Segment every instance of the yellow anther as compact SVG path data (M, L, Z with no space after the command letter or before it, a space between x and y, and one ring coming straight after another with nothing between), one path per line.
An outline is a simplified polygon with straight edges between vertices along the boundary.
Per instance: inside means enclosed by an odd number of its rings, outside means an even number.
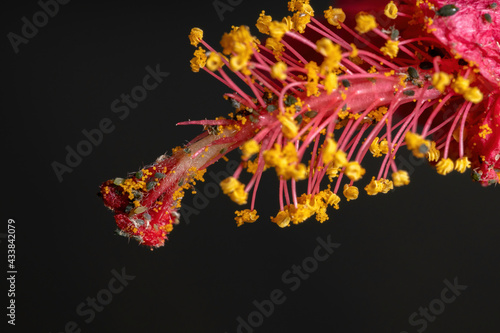
M341 168L335 167L332 165L330 165L327 169L326 173L331 183L332 181L333 183L333 178L335 178L339 176L339 172L341 171Z
M430 142L429 140L425 140L423 137L418 134L411 132L407 132L406 136L405 137L405 141L408 149L412 151L413 155L418 158L421 158L425 156L425 155L429 150L430 146Z
M322 149L322 158L325 165L327 165L334 160L334 155L337 149L337 143L331 138L326 138Z
M310 17L312 16L304 12L296 12L292 17L291 19L293 24L294 30L300 33L304 32L307 25L310 21Z
M271 68L271 77L281 80L285 80L287 77L286 70L287 72L287 66L284 62L280 61L278 62L276 62Z
M236 216L235 219L236 222L238 227L244 224L245 223L252 223L256 221L259 217L256 210L252 210L246 209L245 210L235 211Z
M284 34L288 31L287 29L287 25L284 23L277 21L271 21L268 26L270 35L277 40L280 41Z
M246 204L248 196L248 193L244 191L244 185L235 178L233 177L228 177L220 183L222 189L224 194L228 195L233 201L241 205Z
M456 93L459 94L463 95L469 88L470 81L467 79L461 76L459 76L452 82L451 86Z
M435 74L434 72L432 79L432 83L435 88L441 92L444 92L445 88L451 83L451 79L450 75L444 72L436 72Z
M304 164L298 163L298 158L296 149L292 142L288 142L286 146L282 149L279 144L275 144L273 148L264 152L263 155L266 166L270 167L274 167L278 176L283 176L286 180L291 178L298 180L305 179L307 176L307 168Z
M244 69L247 66L249 58L244 56L236 55L235 55L230 58L229 64L232 70L236 72L236 71L240 71Z
M377 26L376 20L374 16L370 14L363 12L359 12L361 13L356 14L356 25L355 29L360 33L366 33L376 28Z
M380 143L380 147L382 155L383 154L388 154L389 150L389 147L387 139L384 138Z
M390 39L388 39L385 44L386 45L380 48L382 49L380 49L383 54L389 56L391 59L397 57L397 56L399 49L399 41L395 41Z
M192 71L195 72L199 72L200 68L202 68L205 66L207 59L206 53L204 49L200 47L194 52L194 56L190 62Z
M386 193L393 189L393 182L387 179L382 178L378 181L382 184L382 190L381 192L385 194Z
M347 165L348 164L347 155L344 151L339 150L335 152L333 162L333 166L339 168L337 167L342 167Z
M324 15L328 22L330 24L340 29L341 28L341 24L339 23L343 23L345 20L346 16L344 12L341 8L333 8L330 5L329 9L324 11Z
M253 155L259 152L260 148L260 147L256 140L252 139L243 144L240 148L242 150L243 158L243 159L247 159L251 157Z
M211 52L207 59L206 66L209 70L214 71L216 71L217 70L223 66L223 62L221 57L218 53L214 52Z
M322 38L316 42L316 50L321 54L324 56L326 56L330 53L334 51L334 46L335 44L329 39L325 37Z
M196 47L203 37L203 30L195 27L193 28L192 28L190 33L189 35L190 44Z
M327 74L326 74L325 78L322 82L322 83L324 86L327 93L328 94L329 94L338 88L338 79L336 74L332 72L331 72Z
M372 179L370 183L364 188L368 195L375 195L383 191L384 187L384 185L380 182L376 180L375 181L375 177L372 177Z
M248 195L248 193L244 191L244 186L242 183L236 190L228 194L231 200L236 203L240 205L243 205L247 203Z
M339 68L342 58L342 54L340 45L333 43L329 38L323 38L316 42L317 47L316 50L325 57L325 58L321 66L321 74L325 74L335 69Z
M384 14L388 17L392 19L394 19L397 17L398 9L396 5L395 5L393 1L390 1L386 6L384 10Z
M320 207L322 206L325 207L327 206L325 205L332 206L336 209L340 209L338 205L341 200L339 196L335 194L331 191L330 186L328 186L328 188L324 190L319 192L315 197L316 201Z
M356 161L351 161L353 162L348 162L345 167L344 173L350 180L355 181L361 179L364 174L365 174L366 170L360 166L360 164Z
M289 213L286 211L279 211L279 212L275 218L271 217L271 221L275 223L280 227L283 228L289 226L291 219Z
M272 21L272 17L268 15L265 15L265 11L262 11L257 21L256 26L261 33L265 34L269 34L270 30L269 29L269 25Z
M432 161L436 162L439 161L440 157L440 152L436 147L436 143L433 141L432 140L430 148L427 154L426 155L427 159L432 162Z
M379 141L379 137L376 137L371 144L369 149L371 153L372 153L374 157L378 157L382 156L382 151L378 142Z
M464 173L471 165L471 163L465 155L464 157L460 158L455 161L455 170L461 173Z
M288 115L280 115L277 117L278 119L282 125L282 130L283 134L286 138L291 139L297 136L298 132L298 128L296 123L294 119L293 119Z
M402 186L407 185L410 183L410 178L408 172L404 170L399 170L393 173L392 174L392 178L394 186L398 187Z
M273 38L270 37L266 39L266 47L271 50L277 59L278 59L281 57L282 53L284 50L284 45L279 41Z
M352 58L354 58L358 56L359 51L357 47L354 43L351 43L350 45L352 49L350 56Z
M355 186L351 186L348 184L344 184L343 193L344 196L346 197L347 201L354 200L355 200L358 198L359 194L359 189Z
M308 82L306 84L307 96L316 95L319 93L318 86L319 75L318 77L319 68L316 62L312 61L308 62L304 67L307 71L307 80Z
M469 89L463 94L464 99L475 104L476 104L480 103L483 99L483 95L481 91L480 91L478 87L473 87Z
M453 162L450 158L445 158L447 159L441 159L436 165L436 169L439 174L444 175L445 175L453 171L454 167L454 163Z

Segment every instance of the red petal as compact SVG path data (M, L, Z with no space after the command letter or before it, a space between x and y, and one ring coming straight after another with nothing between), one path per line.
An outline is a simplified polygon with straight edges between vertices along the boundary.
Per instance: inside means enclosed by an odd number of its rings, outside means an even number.
M458 12L451 16L437 16L433 18L434 22L431 26L434 35L444 44L449 47L452 51L461 56L466 60L475 62L480 70L481 74L487 79L496 85L500 84L500 17L494 9L488 8L492 1L488 0L460 0L456 1L436 0L431 1L439 8L447 4L453 4L459 8ZM489 14L491 18L491 22L486 21L484 14Z

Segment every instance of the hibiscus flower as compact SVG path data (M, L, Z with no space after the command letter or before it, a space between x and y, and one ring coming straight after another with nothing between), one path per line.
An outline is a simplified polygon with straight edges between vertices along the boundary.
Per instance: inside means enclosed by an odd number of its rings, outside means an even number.
M202 179L207 167L235 149L241 149L242 160L235 173L220 183L222 190L237 204L250 207L236 212L237 226L256 221L259 217L256 210L257 192L263 172L275 172L279 179L279 211L270 219L280 227L301 223L313 217L322 222L328 220L329 206L338 209L343 196L348 201L357 199L362 189L369 195L385 193L410 183L409 172L397 168L395 159L400 149L408 149L418 158L427 158L441 175L471 169L472 178L485 186L498 183L500 171L500 37L500 21L496 3L489 1L463 1L419 0L382 3L378 1L358 2L343 8L329 8L317 14L307 0L288 1L289 16L277 21L263 11L257 20L256 28L264 37L261 42L246 25L235 27L221 38L221 52L204 41L202 29L193 28L189 36L191 44L197 47L190 65L194 72L204 71L231 89L224 97L234 105L234 112L212 120L186 121L179 125L203 125L204 132L185 146L175 148L170 156L161 156L153 164L127 176L106 181L99 188L105 205L112 210L120 233L150 247L160 247L179 219L178 210L185 192ZM369 176L362 164L367 154L381 160L378 173ZM242 172L251 173L251 180L245 185L239 179ZM304 183L304 193L299 193L299 183Z

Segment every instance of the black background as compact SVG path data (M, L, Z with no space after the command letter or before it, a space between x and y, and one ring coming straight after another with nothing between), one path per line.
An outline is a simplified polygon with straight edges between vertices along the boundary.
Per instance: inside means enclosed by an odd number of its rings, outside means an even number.
M112 214L104 208L96 193L100 182L138 169L173 147L186 142L201 132L199 126L175 127L177 121L210 118L230 112L230 106L221 96L228 90L205 73L192 74L188 64L194 50L187 37L192 26L203 27L207 41L217 48L221 35L233 25L247 24L257 34L254 23L261 9L279 19L286 14L286 1L242 0L220 20L211 1L185 1L156 3L92 2L73 1L61 6L57 14L15 53L7 37L8 32L21 33L23 15L30 19L40 8L36 1L9 1L2 5L2 123L2 234L7 233L8 218L16 220L16 324L9 332L62 332L71 320L84 332L237 332L237 317L245 318L256 309L253 301L267 300L274 289L282 289L286 298L254 332L415 332L423 326L410 326L408 316L440 296L446 278L469 287L426 328L425 332L497 332L499 327L500 291L499 285L500 229L498 214L499 188L482 188L464 175L439 176L425 162L412 173L412 184L391 193L368 198L365 193L356 201L341 203L341 210L331 212L331 219L323 224L313 221L281 230L267 219L278 211L275 178L271 172L265 176L258 195L257 208L261 217L256 223L237 228L233 219L236 206L221 194L199 213L181 221L164 247L153 251L116 235ZM64 162L67 145L74 148L84 137L81 130L96 128L103 118L111 119L115 127L60 183L50 165L55 161ZM141 83L148 66L158 66L170 75L122 120L110 108L111 102ZM313 254L319 236L342 245L292 292L281 275ZM87 323L76 311L78 305L106 289L115 269L136 277ZM328 7L328 1L311 1L318 14ZM1 239L3 268L6 272L7 240ZM2 308L6 313L8 285L3 281ZM213 166L214 173L226 169L224 161ZM188 195L183 202L193 206L193 195ZM239 158L236 152L229 159Z

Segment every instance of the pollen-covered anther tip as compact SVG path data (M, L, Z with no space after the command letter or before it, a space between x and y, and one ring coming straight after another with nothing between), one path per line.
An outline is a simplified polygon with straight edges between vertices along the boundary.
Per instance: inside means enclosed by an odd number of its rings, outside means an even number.
M436 169L437 173L442 175L446 175L450 173L454 170L454 165L453 161L449 158L442 158L436 165Z
M272 66L271 67L271 77L277 79L281 80L285 80L287 77L287 66L284 62L280 61L278 62L277 62Z
M431 162L435 162L439 161L440 157L440 152L436 147L436 143L433 141L431 141L431 145L426 155L426 158Z
M244 184L243 184L233 177L228 177L220 183L222 189L224 194L228 195L232 201L240 205L247 204L248 194L244 189Z
M396 19L397 17L398 9L396 5L393 1L390 1L386 6L384 10L384 14L389 18L392 19Z
M245 161L254 155L259 152L260 148L260 147L256 140L252 139L244 143L240 148L242 152L242 157Z
M341 8L333 8L330 5L329 9L324 11L324 16L328 23L332 25L337 27L339 30L341 27L341 23L343 23L344 22L346 18L346 14L344 12Z
M280 41L285 34L288 30L288 28L286 24L282 22L276 21L272 21L269 25L269 34L275 39L279 41Z
M464 157L460 158L455 161L455 170L461 173L464 173L471 165L471 163L465 155Z
M404 170L398 170L392 174L392 178L394 186L398 187L402 186L407 185L410 183L410 178L408 172Z
M199 28L195 27L193 29L192 27L190 34L189 33L189 38L191 45L195 46L195 48L198 44L203 38L203 30Z
M442 93L443 93L447 86L449 86L451 82L451 76L448 74L444 72L440 71L433 74L432 79L432 85L438 90Z
M348 162L346 166L345 167L344 173L350 180L355 181L356 181L362 178L366 171L357 161L351 161L353 162Z
M244 224L245 223L252 223L256 221L259 217L256 210L252 210L246 209L245 210L235 211L236 216L235 219L236 222L238 227Z
M363 34L368 32L378 27L377 26L376 20L374 16L365 12L360 12L355 17L356 21L356 25L355 29L360 33Z
M348 184L344 184L343 193L347 200L348 201L357 199L359 195L359 189L355 186L353 186Z
M209 70L214 72L215 71L222 67L224 63L223 62L221 57L218 53L214 52L211 52L208 57L206 61L206 66Z
M271 217L271 221L277 224L280 228L284 228L289 226L290 225L291 219L289 213L286 211L279 211L276 217Z

